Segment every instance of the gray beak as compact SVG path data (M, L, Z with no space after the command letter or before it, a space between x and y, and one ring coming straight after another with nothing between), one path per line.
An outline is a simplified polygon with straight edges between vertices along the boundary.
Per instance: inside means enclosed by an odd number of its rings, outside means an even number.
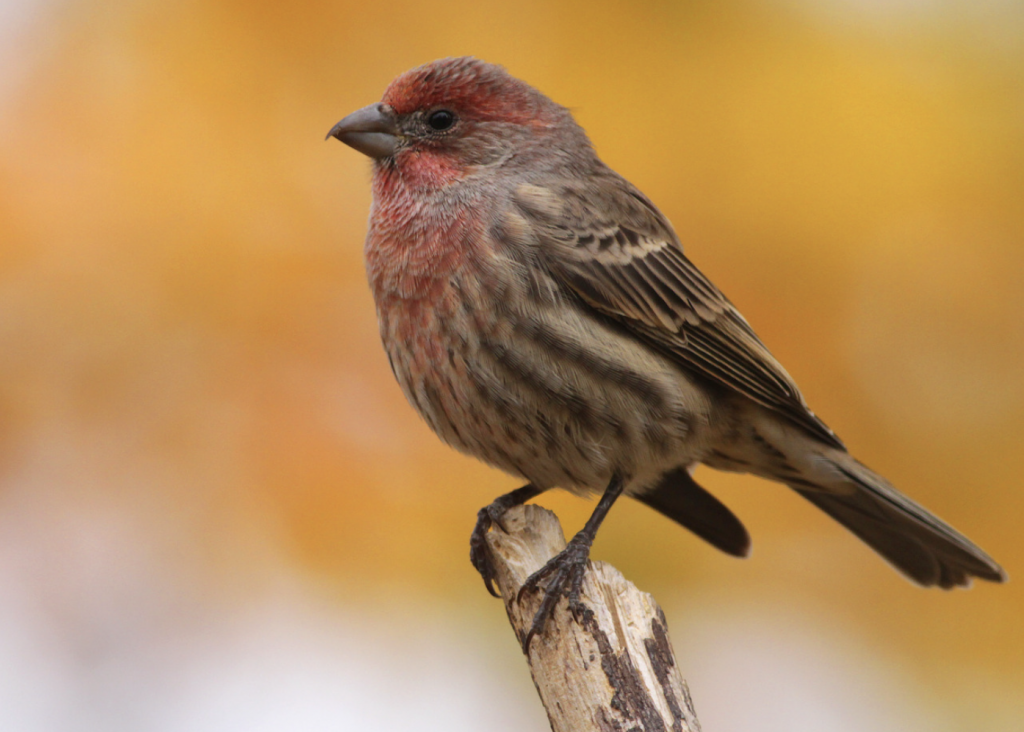
M393 109L382 103L376 103L355 111L336 124L327 135L328 138L333 137L368 156L375 159L389 157L395 153L398 143L397 129Z

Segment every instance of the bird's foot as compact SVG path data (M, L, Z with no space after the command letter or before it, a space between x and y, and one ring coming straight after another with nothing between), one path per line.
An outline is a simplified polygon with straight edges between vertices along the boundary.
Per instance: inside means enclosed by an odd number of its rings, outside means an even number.
M544 596L532 622L531 626L522 643L524 653L528 655L531 642L535 636L541 634L548 619L552 616L559 601L563 596L568 596L568 609L578 621L587 607L580 601L582 584L589 561L589 555L592 539L583 532L579 532L564 549L549 560L544 566L529 577L517 593L517 603L528 593L536 592L545 578L551 577L544 589Z
M491 527L496 525L504 531L505 530L500 521L506 509L502 507L496 507L497 501L481 509L478 513L477 520L470 539L470 558L473 565L481 576L489 593L493 596L500 597L499 593L495 589L494 582L496 574L488 552L486 536Z
M511 507L521 505L541 492L531 484L529 484L499 497L478 512L477 521L470 538L470 556L471 562L481 576L489 593L495 597L500 597L494 586L496 574L488 552L486 536L491 527L496 526L505 532L501 520L504 514Z

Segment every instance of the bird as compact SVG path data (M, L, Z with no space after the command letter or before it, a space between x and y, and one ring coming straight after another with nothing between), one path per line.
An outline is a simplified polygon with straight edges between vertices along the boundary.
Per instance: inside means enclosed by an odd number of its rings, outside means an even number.
M1003 583L1007 573L983 550L854 458L836 434L811 411L796 384L728 298L690 261L670 221L643 192L602 162L570 111L501 67L472 57L442 58L402 73L388 85L381 100L343 117L327 134L372 159L372 201L364 255L382 340L392 370L407 399L444 443L528 482L480 510L471 538L471 560L493 595L495 577L484 538L507 510L554 488L600 497L591 517L564 549L527 580L520 592L545 592L523 645L526 653L563 596L577 613L582 579L596 532L621 494L641 501L729 555L748 555L750 535L733 512L692 478L697 465L754 475L785 484L844 526L909 579L925 588L970 586L972 578Z

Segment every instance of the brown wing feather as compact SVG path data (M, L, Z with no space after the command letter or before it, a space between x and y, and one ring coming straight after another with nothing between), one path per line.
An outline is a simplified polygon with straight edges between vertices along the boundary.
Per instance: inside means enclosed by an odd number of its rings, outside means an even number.
M697 374L725 386L782 415L831 446L843 449L842 443L828 427L809 410L796 385L727 298L688 260L671 226L649 200L619 176L608 170L582 183L560 183L556 186L520 185L514 197L518 215L525 219L540 244L541 257L557 278L588 305L622 323L650 345L671 356Z

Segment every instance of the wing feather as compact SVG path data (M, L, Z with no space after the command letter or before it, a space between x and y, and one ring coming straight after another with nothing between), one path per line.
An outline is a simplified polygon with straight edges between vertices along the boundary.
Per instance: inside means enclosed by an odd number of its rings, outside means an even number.
M526 220L538 245L539 258L569 291L605 316L613 318L651 346L663 352L694 373L730 389L782 415L832 446L843 449L841 441L807 406L793 380L777 362L729 300L688 260L671 226L652 203L624 179L608 169L581 182L562 182L548 186L523 185L514 193L515 216Z

